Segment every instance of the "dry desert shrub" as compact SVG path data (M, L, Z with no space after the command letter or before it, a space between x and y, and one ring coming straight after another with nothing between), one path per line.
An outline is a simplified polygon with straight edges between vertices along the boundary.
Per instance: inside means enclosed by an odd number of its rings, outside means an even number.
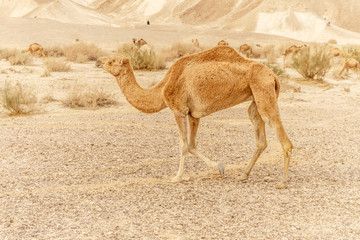
M164 49L161 51L161 55L163 55L165 60L168 61L173 61L174 59L189 55L197 53L203 50L191 43L187 43L177 42L178 43L174 43L170 48Z
M66 62L64 58L48 58L44 60L44 62L45 70L44 75L46 75L45 73L51 74L49 73L53 72L68 72L72 69L71 68L70 64Z
M331 44L337 44L337 41L335 39L331 39L326 43Z
M44 52L47 57L64 57L65 53L64 54L64 49L62 47L58 46L49 46L44 49Z
M37 98L32 89L28 86L24 86L18 82L14 84L6 81L4 85L0 90L0 102L2 107L8 111L10 115L14 115L27 114L35 111L36 109Z
M11 65L31 65L33 62L33 57L28 53L22 53L22 52L18 50L12 53L14 54L10 56L8 56L8 60Z
M267 61L265 62L261 62L265 65L271 69L278 77L279 78L281 78L288 77L288 76L283 68L279 65L278 64Z
M69 92L67 92L65 99L62 101L65 106L72 108L89 108L94 109L107 106L115 105L118 103L113 98L113 94L105 92L102 88L92 87L81 85L75 83L72 87L71 85Z
M350 58L353 58L357 60L358 61L360 61L360 51L359 46L354 45L351 45L344 47L342 51L343 51L344 57L346 60Z
M19 53L19 50L17 49L12 49L7 48L3 49L0 49L0 59L4 59L8 61L10 57L14 56L14 54L15 56L18 51Z
M302 48L298 54L293 55L293 60L292 67L306 79L322 80L330 69L331 65L331 57L327 50L326 45L322 44L313 44L309 47Z
M135 45L131 44L123 44L118 48L117 52L122 56L129 58L131 62L132 66L134 70L157 70L164 69L165 67L165 62L163 58L155 53L155 52L149 49L142 50L144 49L140 48L137 48Z
M105 55L104 51L100 49L97 45L83 42L78 42L64 47L64 56L70 61L81 63L88 61L95 61L100 57L104 55Z

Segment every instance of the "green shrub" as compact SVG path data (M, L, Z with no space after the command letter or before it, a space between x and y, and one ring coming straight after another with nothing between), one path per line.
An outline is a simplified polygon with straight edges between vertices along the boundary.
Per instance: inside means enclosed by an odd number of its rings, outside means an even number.
M9 82L5 82L4 86L0 90L0 102L2 107L8 111L9 111L10 115L26 114L35 111L35 103L37 102L37 98L32 90L28 87L24 86L19 83L12 84Z
M164 69L165 67L165 63L163 59L156 54L155 53L155 52L148 49L148 51L140 48L140 49L135 46L132 44L125 44L118 49L119 54L126 57L130 59L133 69L138 70L153 70Z
M322 80L331 67L331 57L328 52L325 45L314 44L309 47L305 47L301 49L299 53L293 55L293 60L292 67L306 79L311 79Z

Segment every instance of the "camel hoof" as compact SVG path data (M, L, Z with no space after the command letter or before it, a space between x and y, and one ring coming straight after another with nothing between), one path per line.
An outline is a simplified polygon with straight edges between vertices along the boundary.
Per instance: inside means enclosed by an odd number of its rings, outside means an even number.
M219 163L218 165L218 169L221 176L224 176L225 174L225 165L223 163Z
M287 189L287 183L286 182L283 182L276 184L276 189Z
M248 180L248 175L244 173L240 176L240 181L244 181Z
M178 176L171 178L170 182L174 183L179 182L183 179L180 177L176 177Z

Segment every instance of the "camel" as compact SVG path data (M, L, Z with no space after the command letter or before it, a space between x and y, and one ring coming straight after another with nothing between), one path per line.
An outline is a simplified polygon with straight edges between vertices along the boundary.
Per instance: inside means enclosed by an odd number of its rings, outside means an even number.
M247 44L244 44L239 47L239 52L243 53L244 54L248 57L252 55L252 48L251 46Z
M134 38L133 37L133 42L136 47L141 51L139 52L146 52L149 56L151 53L151 48L144 39L140 39L138 40Z
M359 62L355 59L353 58L349 58L351 59L348 59L345 63L343 68L339 74L341 77L341 75L346 68L347 74L349 70L349 69L353 69L357 71L359 71L360 70L360 66Z
M192 39L192 43L196 48L200 48L198 39Z
M102 67L109 58L110 57L99 57L95 63L96 67L100 67L98 68Z
M223 40L222 40L218 42L218 46L228 46L229 45L227 41Z
M138 40L134 38L132 39L134 44L135 44L136 47L140 48L142 48L140 47L144 45L148 43L143 39L140 39Z
M338 57L342 55L342 51L338 48L332 48L330 51L330 55L333 57Z
M285 61L288 55L289 56L291 54L296 54L300 52L301 48L307 47L307 45L305 44L301 46L299 46L293 45L286 49L284 55L284 63L285 65Z
M29 52L30 52L32 56L33 54L34 56L35 52L37 52L41 55L40 56L44 57L45 55L43 47L39 44L38 43L34 43L30 44L28 49L22 51L22 53Z
M268 118L281 143L285 160L283 176L281 182L275 187L280 188L287 188L289 163L293 147L285 131L281 120L277 101L280 89L280 83L275 74L265 65L244 58L232 48L227 46L218 46L209 50L180 58L170 68L163 79L156 85L148 89L141 88L136 81L129 59L117 57L109 58L102 68L115 77L120 88L129 103L139 110L146 113L156 113L168 107L173 111L180 135L180 148L181 152L179 168L175 177L170 180L177 183L182 180L187 153L190 153L201 159L211 168L218 169L222 175L226 169L223 164L213 162L197 150L195 140L199 124L201 118L213 113L236 105L246 101L251 101L248 111L249 117L255 128L256 144L256 149L251 161L240 178L241 182L247 180L256 161L267 146L264 117Z

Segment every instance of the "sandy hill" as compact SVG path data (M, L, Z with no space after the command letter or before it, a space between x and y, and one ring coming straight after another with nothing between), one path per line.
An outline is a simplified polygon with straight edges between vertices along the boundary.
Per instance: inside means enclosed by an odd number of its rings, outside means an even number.
M69 24L81 24L103 26L114 26L133 29L143 27L148 19L154 26L166 26L170 29L178 29L182 27L195 28L193 32L198 33L205 29L212 30L223 30L237 32L244 32L276 35L304 41L327 41L334 38L340 43L357 43L360 39L360 14L360 0L354 0L225 0L221 1L215 0L0 0L0 17L6 18L10 17L48 19Z

